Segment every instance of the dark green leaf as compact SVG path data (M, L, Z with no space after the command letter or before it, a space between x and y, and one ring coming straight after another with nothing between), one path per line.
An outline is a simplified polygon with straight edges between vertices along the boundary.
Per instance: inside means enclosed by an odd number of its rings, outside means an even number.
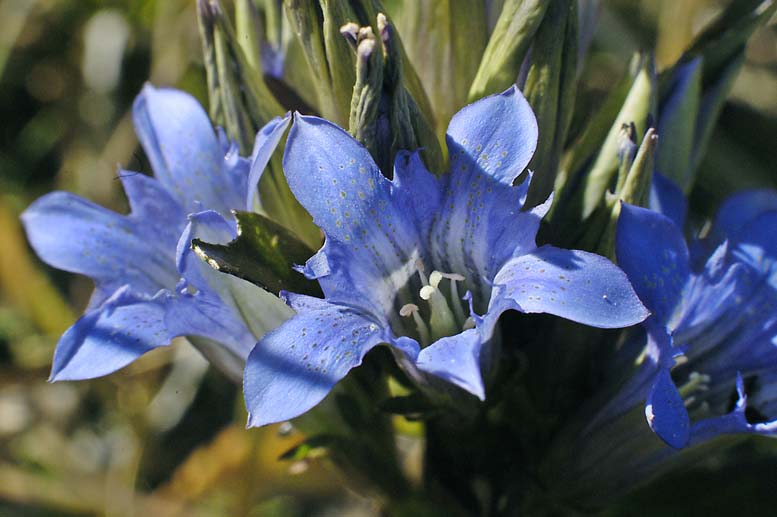
M404 416L410 418L422 418L435 413L440 409L420 393L415 393L410 395L389 398L380 403L380 409L388 413Z
M328 447L335 443L336 438L328 435L317 435L309 438L285 452L279 458L279 460L298 461L314 456L321 456Z
M227 245L206 243L198 239L192 240L192 249L211 266L220 271L239 277L274 293L284 290L311 295L321 295L317 283L308 280L301 274L293 270L292 266L302 264L313 254L312 250L283 226L259 214L251 212L236 212L238 237Z

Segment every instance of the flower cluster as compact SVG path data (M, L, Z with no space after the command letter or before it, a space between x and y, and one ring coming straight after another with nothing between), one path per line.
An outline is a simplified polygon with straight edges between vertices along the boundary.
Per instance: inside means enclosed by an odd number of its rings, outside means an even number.
M222 132L216 133L207 116L195 99L184 92L147 86L135 101L133 115L138 135L157 178L121 169L118 173L132 210L128 216L116 214L68 192L52 192L33 203L21 217L32 247L45 262L57 268L87 276L95 281L95 289L84 316L65 332L57 346L50 380L74 380L92 378L112 373L152 349L168 344L175 336L189 336L202 352L234 378L242 377L242 365L257 339L289 317L292 312L274 296L243 280L216 273L190 250L191 239L200 237L224 243L235 237L236 227L230 210L252 205L258 179L289 120L277 118L258 134L253 161L241 158Z
M625 492L678 465L695 462L700 447L719 436L737 434L773 435L777 427L777 392L774 387L777 371L777 293L774 270L777 253L772 236L777 228L777 191L745 191L726 200L706 235L687 244L682 232L682 222L657 211L624 204L619 221L616 248L618 261L651 315L636 329L631 331L608 367L600 389L562 434L568 441L556 440L559 453L569 455L552 475L572 497L593 504ZM682 196L670 196L681 203L662 206L670 214L682 214L686 210ZM651 429L657 440L643 430ZM677 188L666 182L662 187Z
M701 443L719 434L739 432L769 434L777 427L773 383L777 369L777 278L774 271L777 252L772 236L777 228L777 194L767 191L744 192L729 199L720 209L709 236L688 247L678 226L664 215L637 207L625 206L619 223L617 249L619 262L652 315L644 324L647 340L643 370L636 377L646 380L647 391L645 412L652 430L672 447L679 448Z
M197 2L213 121L193 97L181 91L145 86L132 107L136 131L155 175L119 170L131 213L122 216L67 192L53 192L34 202L21 216L31 245L46 264L94 279L95 289L85 313L58 341L50 380L90 379L115 372L149 351L182 336L243 389L249 427L292 421L309 436L286 457L307 458L312 449L326 449L335 463L368 484L388 508L449 509L452 514L552 514L602 508L658 474L699 459L700 445L717 445L721 436L777 434L777 241L777 192L745 191L726 200L711 224L698 224L706 210L686 201L748 36L777 6L727 9L733 32L710 30L659 80L652 57L641 55L601 109L575 106L579 52L592 25L576 13L586 2L505 2L495 25L488 22L486 1L479 20L439 7L447 40L439 49L411 30L407 46L378 2L284 2L288 25L277 16L280 2L268 2L260 15L248 1L235 10L246 17L236 31L216 0ZM476 41L479 26L491 35L478 51L453 40L462 30ZM403 439L425 451L414 472ZM414 24L422 22L420 2L404 2ZM451 90L429 96L429 85L451 82ZM261 19L278 26L253 34L251 27ZM299 61L292 49L308 62L305 71L286 69ZM425 58L443 52L446 66Z
M314 406L372 347L386 342L397 351L399 363L415 379L430 373L485 399L484 377L495 354L494 331L499 316L508 309L529 313L550 313L596 327L616 328L640 323L648 314L635 295L623 272L602 256L535 244L535 235L551 201L522 212L531 174L516 188L512 183L525 169L536 147L537 129L531 108L515 87L470 105L453 117L447 133L450 172L438 178L426 170L418 154L400 153L390 181L382 174L367 151L343 130L321 118L296 116L283 159L289 187L326 235L325 245L301 270L320 283L326 299L285 294L297 315L260 341L248 360L244 390L253 426L292 418Z

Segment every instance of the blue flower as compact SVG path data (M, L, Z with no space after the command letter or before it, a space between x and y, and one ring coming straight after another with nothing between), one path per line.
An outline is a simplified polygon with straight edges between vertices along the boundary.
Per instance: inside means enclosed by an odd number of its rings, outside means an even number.
M514 87L502 94L489 97L464 108L451 121L447 134L451 172L438 178L427 171L417 153L400 153L390 181L382 174L367 151L338 126L316 117L296 116L284 155L284 168L290 189L326 235L324 246L300 271L319 282L326 299L285 293L285 298L298 314L259 341L249 357L244 378L244 391L250 415L248 425L262 425L294 417L315 406L375 345L389 344L402 367L423 386L443 379L483 399L486 393L481 369L487 371L495 353L494 327L501 313L511 308L526 313L549 313L598 327L623 327L643 321L648 315L622 271L608 260L594 254L535 245L536 230L552 201L522 212L530 178L512 186L531 158L537 142L537 124L528 103Z
M130 204L131 214L122 216L67 192L52 192L33 203L21 216L31 245L43 261L54 267L93 278L96 287L85 314L62 336L55 351L51 380L70 380L91 378L114 372L153 348L168 344L175 336L197 336L193 341L206 355L239 380L244 362L256 339L291 315L291 311L275 297L246 282L214 271L191 252L189 244L194 237L228 243L237 233L230 210L253 206L253 197L260 174L288 123L288 118L271 121L258 135L253 164L240 156L222 133L216 133L198 102L183 92L146 86L134 102L133 114L138 136L157 178L122 170L118 173Z
M734 196L721 207L708 237L688 247L679 226L672 219L650 210L624 205L619 222L616 248L619 262L652 315L643 323L648 338L645 359L641 369L611 405L623 408L646 398L645 412L652 430L670 446L680 448L700 443L720 434L737 433L773 434L777 429L777 259L777 192L753 191Z

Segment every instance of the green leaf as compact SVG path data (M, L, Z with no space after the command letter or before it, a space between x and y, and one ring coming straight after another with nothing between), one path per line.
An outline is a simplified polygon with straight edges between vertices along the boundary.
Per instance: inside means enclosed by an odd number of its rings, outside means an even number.
M716 80L703 90L695 127L693 153L691 157L691 167L694 174L697 170L701 160L704 156L715 126L736 78L745 60L744 50L731 59L727 66L722 70Z
M442 141L448 124L453 115L467 103L467 95L486 47L488 32L486 0L402 0L390 11L401 35L410 61L418 72L427 95L433 108L438 138Z
M691 167L691 159L694 153L695 145L694 139L699 111L701 88L701 60L699 59L683 65L682 76L671 85L672 89L661 112L660 119L660 142L656 159L657 170L677 183L686 193L691 189L693 171Z
M303 264L313 254L312 250L283 226L259 214L250 212L236 212L238 238L225 245L206 243L198 239L192 240L192 248L200 257L217 270L239 277L273 293L277 293L282 290L311 295L321 295L317 283L306 279L303 275L292 269L293 265Z
M702 56L704 60L703 76L705 89L710 83L716 82L718 78L735 58L742 53L749 38L761 24L766 23L777 10L777 4L771 0L737 0L729 4L718 17L699 34L681 61L689 61L698 56Z
M257 130L273 118L282 114L286 111L277 101L264 81L261 69L251 65L238 41L231 23L218 2L214 0L199 0L197 4L198 21L202 40L210 103L210 117L217 124L224 126L228 136L237 142L243 155L251 154Z
M743 0L730 3L717 19L702 31L675 67L692 66L693 60L701 60L702 64L688 87L688 95L678 109L684 113L676 114L668 131L663 127L666 122L662 120L662 133L658 159L660 170L676 180L687 192L691 190L700 162L706 152L711 135L738 73L745 59L745 47L748 40L759 26L767 22L777 11L777 3L763 0ZM674 161L687 159L687 164L664 164L664 150L668 145L674 154ZM677 176L665 167L685 165L684 174ZM679 153L679 146L688 149L684 155ZM697 109L691 120L692 109ZM699 98L694 100L694 94Z
M339 440L335 437L327 435L317 435L306 439L302 442L280 455L278 459L284 461L299 461L307 459L317 458L327 454L327 449Z
M627 74L613 85L602 105L596 112L591 115L582 131L576 136L573 143L562 157L560 170L555 183L556 194L558 197L568 183L575 184L584 170L585 164L591 159L601 146L613 124L628 94L634 79L634 74ZM637 68L640 61L640 57L636 55L631 69Z
M516 81L520 68L549 5L550 0L506 0L485 51L477 73L470 88L468 97L471 102L488 95L503 91Z
M348 3L341 0L321 0L317 2L308 0L284 0L284 4L292 29L301 43L305 56L313 76L318 99L318 107L321 115L343 127L347 124L350 107L351 90L355 79L354 59L347 42L340 34L340 27L349 22L359 21Z
M420 419L429 417L440 412L441 408L435 405L426 397L420 393L414 393L406 396L391 397L381 402L379 406L382 411L392 414L404 416L409 419Z
M634 159L629 168L628 172L620 183L619 187L614 195L608 196L607 205L611 207L609 221L598 246L598 253L614 259L615 239L618 219L620 215L622 202L644 207L648 204L654 166L654 159L658 137L655 130L651 128L647 131ZM624 158L624 165L628 163Z
M657 89L654 65L652 56L646 56L642 61L640 69L622 106L604 142L584 183L582 194L582 219L588 218L594 210L604 199L604 194L613 181L618 168L618 151L621 128L625 125L633 123L636 127L638 135L644 135L648 125L649 119L654 119L657 94Z
M524 88L524 94L535 112L539 129L539 139L536 151L528 167L535 172L526 205L534 206L545 201L553 189L562 148L565 141L571 118L577 81L577 51L578 39L577 2L568 0L553 0L538 30L532 49L531 62Z

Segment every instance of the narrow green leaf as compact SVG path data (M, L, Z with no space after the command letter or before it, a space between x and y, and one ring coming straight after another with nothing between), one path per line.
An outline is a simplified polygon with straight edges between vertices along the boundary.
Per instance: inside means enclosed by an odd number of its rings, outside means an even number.
M770 0L743 0L730 3L727 7L695 40L691 47L684 55L679 66L684 66L696 59L702 58L700 85L701 95L698 107L686 181L683 185L687 192L691 188L701 160L705 154L710 137L738 73L744 61L745 45L756 29L770 20L777 10L777 2ZM661 150L666 144L666 140L662 134Z
M235 30L236 40L243 52L247 63L256 70L263 70L260 50L261 48L261 37L263 32L258 10L253 0L235 0Z
M327 454L327 449L338 441L336 437L325 435L317 435L309 438L280 455L278 459L282 461L299 461L307 459L317 458Z
M682 60L687 61L701 55L704 60L704 67L703 74L705 87L711 82L715 82L736 56L742 52L746 43L758 27L767 22L777 10L777 4L772 0L739 0L729 3L722 13L697 36Z
M698 169L701 160L704 156L715 126L737 76L745 60L744 50L734 57L720 73L716 80L703 91L695 127L693 153L691 157L691 167L694 174Z
M654 63L652 57L646 56L626 98L595 160L585 181L582 196L582 219L586 219L603 200L606 190L610 187L618 168L618 157L619 135L624 124L635 124L638 135L644 135L650 119L654 119L657 91Z
M524 88L524 94L535 112L539 129L539 139L536 151L528 167L535 172L526 205L533 206L544 202L553 189L562 147L565 141L571 117L576 83L578 24L576 14L577 2L568 0L553 0L537 32L532 51L531 62Z
M318 99L318 107L321 115L343 127L347 124L350 107L351 93L355 78L354 59L346 41L340 35L340 26L358 19L348 3L341 0L320 0L316 2L308 0L284 0L284 4L292 29L301 43L307 61L313 76Z
M691 158L694 152L696 124L700 101L701 87L701 60L700 58L675 68L677 75L666 100L663 104L659 120L660 141L656 158L657 170L671 179L687 192L691 189L692 177Z
M486 46L488 34L487 3L483 0L402 0L391 12L401 34L409 60L417 71L434 111L438 138L442 140L451 117L467 103L467 95Z
M440 412L441 408L435 405L426 397L420 393L414 393L410 395L387 398L378 405L382 411L392 414L404 416L410 419L420 419L431 416Z
M620 215L622 202L640 206L647 206L648 202L654 167L654 159L658 138L654 129L650 128L646 133L637 153L619 190L607 198L607 204L610 208L609 220L598 246L599 253L612 259L614 258L615 240L618 219ZM628 159L623 161L628 164Z
M291 268L295 265L301 265L313 254L312 250L283 226L259 214L251 212L236 212L238 238L225 245L206 243L198 239L192 240L192 248L200 257L217 270L242 278L276 295L280 290L313 295L320 295L320 289L316 283L308 280L300 273Z
M559 206L570 207L572 200L573 190L580 182L583 175L586 171L585 166L601 147L627 96L639 67L640 57L636 56L631 67L635 74L627 74L614 85L602 105L593 115L583 129L576 137L573 143L562 157L554 188L556 199L563 202L555 202L547 219L556 219ZM575 218L579 220L579 214L575 214Z
M223 126L229 136L238 143L241 153L245 155L250 154L257 130L273 118L286 112L272 94L263 79L261 69L253 67L246 57L229 20L217 0L199 0L197 4L198 18L203 47L210 102L210 116L215 123Z
M485 51L478 70L469 91L469 100L473 101L488 95L503 91L516 81L520 68L549 5L550 0L506 0Z

